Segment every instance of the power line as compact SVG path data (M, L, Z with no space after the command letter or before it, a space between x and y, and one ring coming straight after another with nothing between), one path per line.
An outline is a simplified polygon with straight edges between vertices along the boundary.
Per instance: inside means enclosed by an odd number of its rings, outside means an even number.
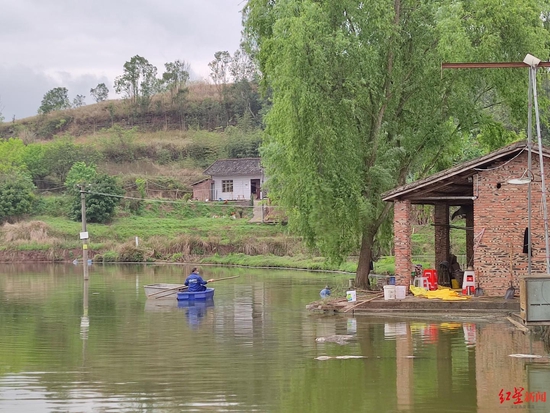
M118 198L122 199L126 199L142 201L153 202L166 203L187 205L190 201L185 201L179 200L175 201L163 199L144 198L113 194L104 193L92 191L85 191L85 193L89 194L105 196ZM197 205L197 204L204 205L226 206L230 207L231 206L241 208L254 208L254 206L249 205L225 204L224 201L217 201L207 202L193 201L192 204ZM269 208L279 208L279 206L269 205L263 205L264 207Z

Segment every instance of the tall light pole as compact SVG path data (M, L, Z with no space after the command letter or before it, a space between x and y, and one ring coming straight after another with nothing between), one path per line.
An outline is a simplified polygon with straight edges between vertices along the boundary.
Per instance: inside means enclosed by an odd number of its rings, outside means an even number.
M522 184L528 183L528 275L530 275L532 267L531 226L531 183L533 179L533 175L531 170L532 164L532 105L534 99L535 107L537 133L539 152L539 161L541 177L543 215L544 213L546 271L550 276L550 248L546 196L545 178L543 162L542 145L540 130L540 123L536 90L536 73L538 68L543 67L550 68L550 62L541 62L541 60L529 54L528 53L522 62L477 62L469 63L442 63L442 69L470 69L481 68L485 69L494 68L520 68L529 67L529 88L528 97L529 101L528 124L528 133L527 146L528 158L527 177L508 181L509 183Z
M550 275L550 247L548 221L547 204L547 197L546 193L544 165L542 149L542 143L538 102L536 79L537 68L541 60L529 54L528 53L523 62L530 65L530 79L532 86L532 92L535 108L537 139L539 151L539 162L541 178L541 194L543 210L543 215L545 235L545 248L546 270L547 274ZM531 111L530 109L529 115L531 115ZM530 228L529 230L529 237L530 235ZM529 252L529 259L530 257L530 250ZM530 240L529 242L529 248L530 246Z
M532 111L533 97L532 82L533 74L536 74L536 70L532 65L529 69L528 101L528 129L527 134L528 138L527 142L528 164L527 168L528 170L528 178L529 178L527 191L528 219L527 239L528 245L527 249L528 255L528 268L527 275L531 277L532 271L532 202L531 198L532 194L532 124Z

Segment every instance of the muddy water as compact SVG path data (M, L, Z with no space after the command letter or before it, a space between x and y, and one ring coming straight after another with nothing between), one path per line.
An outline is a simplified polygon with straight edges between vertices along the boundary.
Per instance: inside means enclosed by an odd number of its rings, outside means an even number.
M84 283L82 267L71 265L5 265L0 270L0 412L185 412L190 411L279 412L483 412L550 411L550 401L541 400L550 390L550 368L547 348L539 335L524 335L507 322L441 319L386 318L367 316L325 316L306 312L305 305L318 298L319 290L327 283L344 284L343 276L279 270L230 269L202 267L205 278L240 277L212 285L216 290L213 304L188 307L171 300L146 300L142 285L158 282L181 282L188 267L163 266L92 266L89 270L90 281ZM536 358L510 357L519 354L540 356Z

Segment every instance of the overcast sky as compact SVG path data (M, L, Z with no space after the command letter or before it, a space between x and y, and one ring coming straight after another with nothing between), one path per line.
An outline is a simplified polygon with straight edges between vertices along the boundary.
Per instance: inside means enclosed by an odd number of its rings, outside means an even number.
M81 1L73 0L0 0L0 111L8 121L36 115L44 94L55 87L67 87L71 102L77 94L85 95L87 104L95 103L89 91L102 81L109 88L109 99L119 98L113 90L114 79L123 73L123 64L135 55L140 55L158 68L159 77L164 72L164 63L182 59L189 63L193 79L208 79L209 73L208 63L213 60L215 51L227 50L232 54L238 49L241 37L241 12L246 0L108 0Z

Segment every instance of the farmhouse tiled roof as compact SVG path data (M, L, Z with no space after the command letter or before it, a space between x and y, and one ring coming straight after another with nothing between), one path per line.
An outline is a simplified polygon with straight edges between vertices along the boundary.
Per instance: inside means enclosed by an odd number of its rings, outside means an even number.
M257 175L262 173L261 162L261 158L242 158L238 159L228 159L218 160L205 170L204 174L212 176L224 176L247 175Z

